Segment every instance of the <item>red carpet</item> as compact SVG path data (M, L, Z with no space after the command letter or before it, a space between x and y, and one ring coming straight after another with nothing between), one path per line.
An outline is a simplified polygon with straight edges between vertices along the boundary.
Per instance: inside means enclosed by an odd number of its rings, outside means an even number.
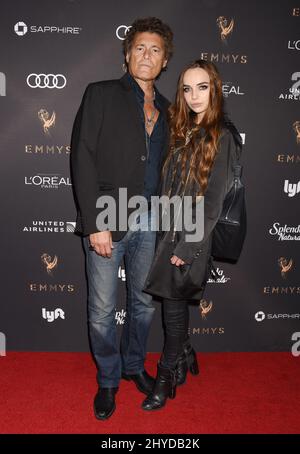
M144 396L136 390L134 384L122 380L120 389L117 395L117 408L113 416L107 421L96 421L92 408L93 397L97 389L95 379L96 369L88 353L16 353L8 352L6 357L0 357L0 433L104 433L108 434L141 433L147 434L230 433L300 433L299 403L300 399L300 357L294 357L289 353L214 353L198 355L201 369L201 375L195 378L189 374L187 383L178 389L177 397L164 408L155 412L146 412L139 408ZM148 354L147 369L154 374L159 354Z

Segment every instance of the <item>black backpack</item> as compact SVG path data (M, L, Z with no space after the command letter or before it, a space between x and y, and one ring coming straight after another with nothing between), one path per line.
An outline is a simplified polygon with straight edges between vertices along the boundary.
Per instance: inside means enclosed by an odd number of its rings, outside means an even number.
M237 152L236 161L234 165L234 175L231 187L224 200L222 212L220 217L213 231L212 240L212 250L211 254L214 259L218 261L233 262L237 262L241 253L246 235L247 227L247 221L245 195L245 188L241 180L242 170L240 163L240 159L242 148L242 140L240 135L233 124L227 120L225 125L231 132L234 138L237 148Z

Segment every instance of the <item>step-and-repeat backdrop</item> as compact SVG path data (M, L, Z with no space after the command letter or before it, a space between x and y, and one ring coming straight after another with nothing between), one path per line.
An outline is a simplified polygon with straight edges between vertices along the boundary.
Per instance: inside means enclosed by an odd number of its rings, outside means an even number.
M167 72L163 74L156 85L172 101L179 72L186 63L198 57L216 63L221 73L226 107L244 139L244 181L246 186L249 224L247 240L239 263L235 265L217 263L217 281L208 283L204 299L191 309L190 333L195 348L200 351L271 351L288 350L300 337L300 262L299 245L300 235L299 212L300 184L300 0L153 0L149 2L137 0L53 0L49 2L12 0L2 3L0 19L0 72L1 226L0 349L44 351L88 351L88 340L84 259L80 238L74 235L75 215L69 166L71 129L86 85L92 81L122 77L122 41L131 23L136 17L157 16L169 24L175 33L175 53ZM125 293L126 278L123 264L119 270L119 301L115 319L120 331L126 319ZM160 351L163 339L160 306L158 302L148 346L148 351Z

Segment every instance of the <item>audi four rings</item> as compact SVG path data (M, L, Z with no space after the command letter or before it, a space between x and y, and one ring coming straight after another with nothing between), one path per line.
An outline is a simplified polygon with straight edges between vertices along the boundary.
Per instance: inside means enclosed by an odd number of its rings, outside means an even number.
M65 87L66 85L66 77L62 74L40 74L33 73L29 74L26 80L29 87L34 88L54 88L61 89Z
M126 35L131 27L132 26L120 25L116 30L116 35L118 39L123 40L124 40Z

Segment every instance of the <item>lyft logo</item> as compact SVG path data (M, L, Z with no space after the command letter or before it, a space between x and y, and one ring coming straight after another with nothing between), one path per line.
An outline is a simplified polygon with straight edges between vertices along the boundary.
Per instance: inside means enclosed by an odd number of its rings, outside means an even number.
M65 319L65 313L62 309L58 308L53 311L46 310L45 308L42 308L42 317L48 322L52 322L58 318L61 317L59 318Z
M284 191L287 195L288 193L288 197L293 197L300 192L300 181L296 183L292 184L293 183L289 183L289 180L285 180L284 183Z

